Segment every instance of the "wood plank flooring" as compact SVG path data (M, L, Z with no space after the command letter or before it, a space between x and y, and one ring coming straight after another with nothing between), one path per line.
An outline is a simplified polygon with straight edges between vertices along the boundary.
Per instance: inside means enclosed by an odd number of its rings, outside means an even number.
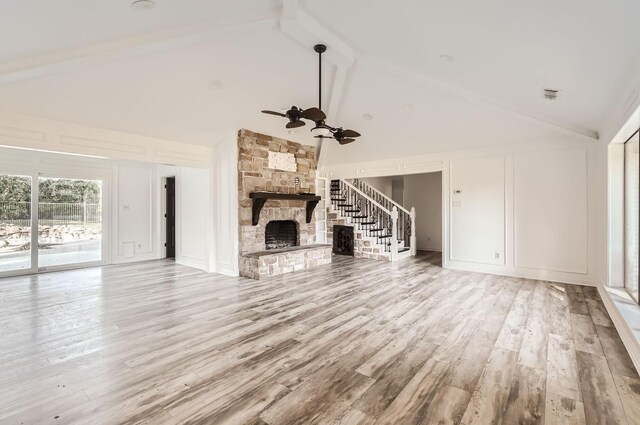
M421 424L640 424L640 379L595 289L591 288L441 269L439 253L428 253L395 264L338 257L332 265L261 281L211 275L164 260L0 280L0 424L203 424L262 425L316 424L344 425Z

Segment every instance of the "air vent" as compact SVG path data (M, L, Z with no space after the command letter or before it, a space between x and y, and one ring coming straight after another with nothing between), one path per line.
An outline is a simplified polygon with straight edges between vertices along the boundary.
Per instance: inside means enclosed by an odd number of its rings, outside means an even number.
M547 88L543 88L543 95L545 99L550 100L556 100L558 99L560 90L556 89Z

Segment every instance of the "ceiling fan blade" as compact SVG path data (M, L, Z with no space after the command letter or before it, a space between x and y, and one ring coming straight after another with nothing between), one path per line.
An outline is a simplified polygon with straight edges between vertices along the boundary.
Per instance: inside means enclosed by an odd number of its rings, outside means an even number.
M284 117L286 117L286 115L282 113L273 111L266 110L262 110L261 112L267 114L279 116Z
M348 129L342 131L342 136L345 137L353 138L356 137L360 137L361 135L361 134L353 130Z
M345 139L338 140L339 144L343 145L354 142L356 140L352 138L343 138Z
M305 125L305 122L303 121L292 121L288 123L287 122L286 128L290 129L293 128L297 128Z
M302 116L307 119L318 122L319 121L323 121L326 119L326 115L323 111L318 108L314 107L313 107L303 111Z

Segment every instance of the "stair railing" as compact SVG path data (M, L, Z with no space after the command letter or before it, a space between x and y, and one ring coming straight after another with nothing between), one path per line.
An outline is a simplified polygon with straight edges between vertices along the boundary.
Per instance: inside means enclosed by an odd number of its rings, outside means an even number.
M375 233L369 228L362 228L367 236L375 238L382 245L384 252L390 252L392 261L398 258L398 215L396 207L395 213L377 201L349 182L344 180L338 180L340 193L346 204L361 210L358 214L365 215L371 220L375 221L375 225L380 229L385 231L385 234ZM350 207L341 208L339 203L336 207L346 213L346 209ZM388 242L389 237L392 239Z
M414 207L408 210L384 194L363 181L358 179L353 179L352 185L366 195L367 198L374 200L388 210L392 211L394 207L398 209L397 226L397 230L396 245L398 239L402 239L409 246L411 254L414 257L417 253L415 226L416 212Z

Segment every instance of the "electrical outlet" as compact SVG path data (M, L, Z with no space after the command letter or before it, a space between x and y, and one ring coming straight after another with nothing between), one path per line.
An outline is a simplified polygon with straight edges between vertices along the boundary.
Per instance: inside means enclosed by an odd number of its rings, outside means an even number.
M498 259L500 258L500 254L499 252L495 252L495 258Z
M138 243L137 246L137 248L141 249L142 248L142 244L140 243Z
M431 241L431 237L429 235L427 238L427 241Z

